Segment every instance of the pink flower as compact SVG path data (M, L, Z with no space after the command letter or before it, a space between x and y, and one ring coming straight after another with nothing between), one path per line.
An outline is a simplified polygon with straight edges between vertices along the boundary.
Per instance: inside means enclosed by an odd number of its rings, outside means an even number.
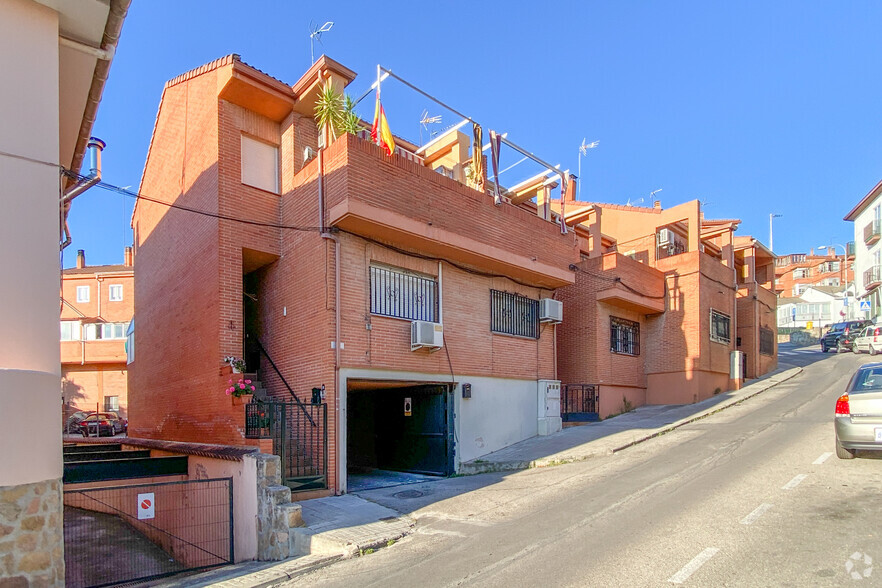
M247 379L243 381L246 383L244 384L251 384L252 382L253 381Z
M241 383L239 383L239 388L243 390L245 389L245 385Z
M232 380L230 380L232 379L228 380L228 384L232 385Z
M231 395L231 390L229 389L226 390L226 395Z
M251 391L254 392L256 391L255 385L254 387L253 384L251 387Z

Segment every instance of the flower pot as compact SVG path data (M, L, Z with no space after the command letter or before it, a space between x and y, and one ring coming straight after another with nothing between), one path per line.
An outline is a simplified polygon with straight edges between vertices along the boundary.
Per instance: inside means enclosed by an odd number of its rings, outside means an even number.
M246 404L250 403L253 395L251 394L245 394L240 396L232 396L232 402L233 406L237 406Z

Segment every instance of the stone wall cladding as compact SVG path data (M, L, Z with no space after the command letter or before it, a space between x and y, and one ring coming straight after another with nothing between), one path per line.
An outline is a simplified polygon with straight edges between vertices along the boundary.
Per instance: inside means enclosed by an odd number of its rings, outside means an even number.
M257 470L258 516L257 526L258 540L258 561L282 561L292 555L289 548L289 528L304 526L300 505L291 503L291 489L281 484L281 465L279 456L264 454L260 454L255 457Z
M8 588L20 586L64 586L63 515L61 480L48 480L43 482L13 486L0 486L0 588Z

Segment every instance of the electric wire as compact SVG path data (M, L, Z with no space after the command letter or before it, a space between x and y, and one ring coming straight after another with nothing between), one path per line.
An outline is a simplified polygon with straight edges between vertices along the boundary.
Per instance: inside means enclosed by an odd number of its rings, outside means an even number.
M142 200L171 208L221 220L225 220L253 226L308 232L322 232L322 227L301 226L272 223L240 218L228 215L206 211L180 204L165 201L150 197L140 192L136 192L101 180L95 186L108 191L118 193L138 200ZM64 169L63 174L74 179L81 179L86 177Z

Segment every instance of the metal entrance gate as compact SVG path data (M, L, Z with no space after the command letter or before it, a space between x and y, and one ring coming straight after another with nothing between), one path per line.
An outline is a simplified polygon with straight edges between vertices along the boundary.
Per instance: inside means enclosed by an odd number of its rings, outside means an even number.
M568 384L562 386L561 395L561 414L563 422L579 422L599 420L598 408L599 400L598 386L586 384Z
M209 568L232 563L234 556L232 501L232 478L64 490L65 585L74 588L97 587L160 578L184 572Z
M273 440L273 453L280 456L282 467L282 482L294 491L325 489L329 486L327 472L328 458L327 404L317 404L266 402L253 402L246 405L246 438L267 438Z

